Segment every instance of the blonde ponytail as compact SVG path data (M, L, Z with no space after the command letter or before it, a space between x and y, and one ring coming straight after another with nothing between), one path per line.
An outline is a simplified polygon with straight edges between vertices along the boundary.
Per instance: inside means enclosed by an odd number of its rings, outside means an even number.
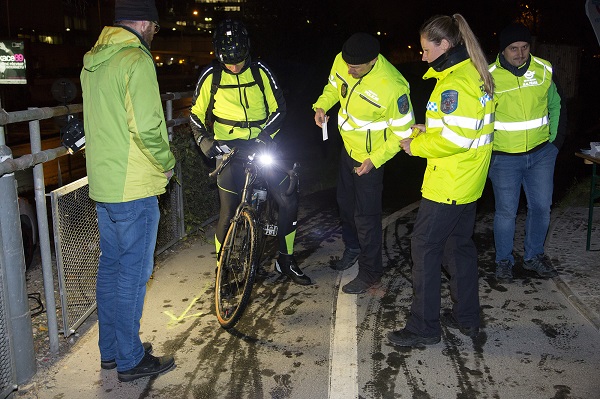
M484 84L484 90L490 97L493 96L494 86L493 78L488 70L488 63L477 39L462 15L457 13L450 16L437 15L431 18L422 26L419 33L428 40L439 45L443 39L446 39L452 47L464 44L470 57Z

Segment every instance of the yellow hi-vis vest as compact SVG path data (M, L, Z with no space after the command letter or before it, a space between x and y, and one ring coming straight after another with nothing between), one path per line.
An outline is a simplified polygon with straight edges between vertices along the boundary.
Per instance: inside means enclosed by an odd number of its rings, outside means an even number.
M484 90L484 86L479 74L471 60L467 59L440 72L431 68L424 74L424 79L437 78L437 83L427 104L426 115L426 132L416 137L411 143L411 151L413 155L428 159L422 187L422 197L435 202L456 205L471 203L481 197L486 180L492 151L494 120L494 101Z
M525 153L550 139L550 123L548 107L548 95L552 82L552 66L548 61L532 56L529 68L521 78L502 67L498 57L496 62L490 66L489 70L493 75L495 83L494 99L496 103L495 132L493 150L509 153ZM557 123L553 128L556 133Z

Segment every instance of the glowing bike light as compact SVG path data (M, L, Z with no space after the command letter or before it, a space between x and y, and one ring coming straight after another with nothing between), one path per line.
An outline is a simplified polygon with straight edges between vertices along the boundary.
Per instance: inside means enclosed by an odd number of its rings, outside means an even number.
M274 160L272 156L269 154L261 154L259 157L259 161L262 165L267 166L273 164Z

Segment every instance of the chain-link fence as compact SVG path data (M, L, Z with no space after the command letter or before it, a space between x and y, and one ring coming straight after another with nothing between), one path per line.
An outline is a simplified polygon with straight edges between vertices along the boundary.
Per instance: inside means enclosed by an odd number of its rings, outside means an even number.
M61 310L65 336L71 335L96 307L96 279L100 249L95 204L88 196L89 191L86 177L51 192L52 214L53 220L57 269L61 300Z
M52 214L59 288L60 292L62 318L65 337L71 335L96 308L96 281L100 252L97 219L94 201L89 198L89 187L86 177L51 192ZM157 241L156 254L162 252L182 237L184 231L181 187L172 181L167 192L159 197L161 216Z
M182 188L174 179L168 184L166 193L159 197L159 206L161 214L157 238L156 249L156 255L167 249L183 237L184 232ZM179 163L175 168L175 176L182 176L181 175ZM180 181L179 177L176 180Z

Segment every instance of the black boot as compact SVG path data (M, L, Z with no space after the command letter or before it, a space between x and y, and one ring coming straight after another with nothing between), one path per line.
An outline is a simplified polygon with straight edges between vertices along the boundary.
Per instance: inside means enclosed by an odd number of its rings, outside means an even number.
M293 280L296 284L303 285L311 285L312 283L311 279L303 273L296 263L295 259L293 255L284 254L280 253L275 265L276 271L287 276Z

